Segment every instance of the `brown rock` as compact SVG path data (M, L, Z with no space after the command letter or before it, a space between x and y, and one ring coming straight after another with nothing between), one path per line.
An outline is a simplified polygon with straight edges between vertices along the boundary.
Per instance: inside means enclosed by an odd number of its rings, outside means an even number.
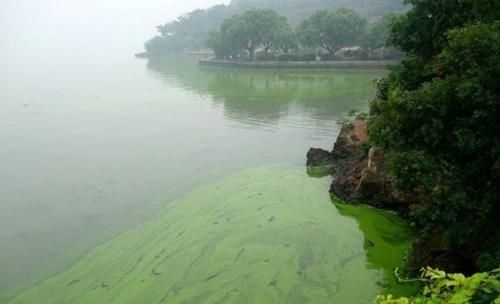
M379 207L399 208L400 204L405 204L399 193L393 185L391 174L388 167L386 157L383 151L375 147L371 147L368 151L369 143L369 138L367 132L367 121L358 120L343 126L335 144L332 152L316 149L311 149L308 153L308 166L313 165L329 165L335 169L331 171L333 176L333 180L330 191L334 195L348 202L370 204Z

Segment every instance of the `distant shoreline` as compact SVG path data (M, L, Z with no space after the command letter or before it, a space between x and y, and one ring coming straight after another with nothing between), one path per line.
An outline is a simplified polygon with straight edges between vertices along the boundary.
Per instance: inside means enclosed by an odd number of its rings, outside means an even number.
M285 62L277 61L255 62L234 61L222 60L212 60L200 59L199 64L203 66L223 67L234 68L244 68L267 69L337 69L348 68L375 69L379 69L398 64L400 62L396 60L370 60L364 61L360 60L338 61L293 61Z

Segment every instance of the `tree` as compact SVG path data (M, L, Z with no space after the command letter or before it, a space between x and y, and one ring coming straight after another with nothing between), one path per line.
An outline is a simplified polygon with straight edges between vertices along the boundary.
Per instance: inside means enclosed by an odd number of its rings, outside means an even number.
M322 47L332 55L338 50L343 47L351 45L357 42L365 30L366 20L361 17L352 9L342 8L335 11L325 10L320 10L302 22L299 27L299 34L301 43L306 46L311 47Z
M275 43L276 33L279 29L287 26L288 24L286 17L280 16L273 10L257 10L253 15L251 10L248 12L250 20L253 20L252 24L256 23L257 25L255 28L256 31L261 33L262 37L262 46L266 55L266 56Z
M224 40L222 34L219 30L213 30L209 32L208 37L205 44L206 46L214 51L215 58L218 59L225 59L228 54L228 51Z
M235 15L228 19L227 19L222 23L220 31L221 33L221 45L224 50L225 56L230 59L234 58L238 56L242 48L248 49L253 47L251 43L249 43L248 39L246 26L243 18L239 15Z
M181 16L175 20L157 27L157 29L163 39L162 47L164 48L163 53L172 52L169 50L176 50L176 52L181 52L185 50L193 50L203 48L203 43L207 38L210 30L215 27L220 25L228 13L226 5L217 5L205 10L199 9Z
M223 21L235 14L241 14L245 11L252 8L272 9L284 16L294 25L298 24L301 20L318 10L323 9L336 9L342 7L349 7L364 16L375 17L391 12L403 10L405 7L401 0L377 0L373 1L331 0L320 0L312 2L308 0L232 0L230 4L226 5L217 5L204 10L198 9L181 16L175 20L162 25L158 27L161 36L169 36L176 39L166 39L164 46L168 49L193 50L199 49L204 47L203 42L207 40L210 30L215 28L219 28Z
M247 50L251 61L253 61L255 52L256 49L261 46L265 49L266 56L274 41L274 34L279 25L287 21L285 18L279 16L274 10L260 9L252 9L245 12L241 15L241 24L242 28L240 30L242 36L241 37L243 41L243 48Z
M439 234L443 247L454 253L473 260L478 268L487 268L485 254L498 257L500 250L500 233L497 222L500 212L500 127L500 51L500 5L499 1L473 0L454 0L446 1L424 0L411 0L412 8L408 13L398 18L392 28L390 40L408 53L408 57L385 78L379 81L377 98L370 105L369 133L374 144L381 146L390 156L392 169L397 187L406 195L417 196L420 202L411 212L411 216L421 230L423 238Z
M390 29L392 24L397 16L396 14L389 14L384 16L383 16L373 23L369 25L368 30L364 38L363 43L364 46L370 49L375 49L384 47L388 46L389 42Z
M268 51L272 48L275 43L276 34L280 28L286 28L288 25L286 18L280 16L275 12L271 10L252 9L243 13L242 15L234 15L230 18L226 19L222 24L219 31L210 32L209 38L205 44L216 51L216 57L231 57L237 55L241 49L247 50L249 58L253 61L257 48L263 47L267 55Z
M395 21L398 16L396 13L392 13L381 17L374 22L368 25L368 29L365 34L361 43L369 52L371 57L377 56L381 59L384 59L388 57L394 58L395 57L402 57L403 53L399 50L392 46L389 40L391 26Z
M273 35L274 45L275 48L281 50L283 53L288 54L290 50L298 48L298 38L296 33L293 29L288 22L282 22L276 29Z
M158 36L160 35L154 37L145 43L144 47L147 53L154 56L163 55L180 52L182 47L180 43L174 43L175 38L167 36Z

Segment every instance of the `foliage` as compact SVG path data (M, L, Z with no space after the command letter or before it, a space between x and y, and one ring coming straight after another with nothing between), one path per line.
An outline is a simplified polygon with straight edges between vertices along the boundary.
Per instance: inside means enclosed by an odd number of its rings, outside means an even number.
M400 46L402 50L411 54L417 54L428 59L437 54L446 46L448 41L447 32L452 29L463 26L465 24L479 21L484 22L490 22L498 19L498 15L500 11L500 2L493 0L448 0L444 1L422 0L406 0L413 8L407 13L397 18L394 24L391 37L391 42L395 45Z
M247 11L240 15L234 15L230 18L225 20L222 24L219 31L212 31L209 36L206 45L214 50L217 58L235 58L242 49L248 52L250 60L254 60L255 52L260 46L264 49L265 57L268 57L268 52L275 44L280 45L285 48L286 47L280 44L285 42L276 40L276 33L290 27L287 21L284 17L278 15L274 10L253 9Z
M277 56L274 54L270 53L266 54L265 52L261 52L256 54L256 60L261 61L275 61L277 60Z
M297 35L295 31L286 20L280 23L273 33L274 45L276 49L281 50L284 54L288 54L290 50L298 48L298 39Z
M397 187L406 195L418 198L421 203L411 210L411 215L424 234L438 233L443 234L446 248L477 258L479 253L499 251L500 235L497 222L500 211L500 137L500 84L500 21L500 2L480 0L453 0L445 1L423 0L409 0L413 7L407 14L397 18L393 25L390 40L408 53L408 57L385 78L379 81L377 98L371 103L369 133L374 143L384 148L391 157L391 165Z
M321 54L320 58L322 62L323 61L332 61L337 59L335 54L329 53L325 53L327 54Z
M428 267L422 270L421 279L427 282L423 290L422 295L414 298L402 298L394 299L391 295L385 296L382 295L377 297L377 304L438 304L442 303L459 304L472 303L483 304L492 303L496 304L500 303L500 269L494 271L489 273L477 273L467 278L462 274L447 274L443 271Z
M391 12L402 11L407 7L399 0L317 0L313 1L305 0L288 0L284 1L276 0L233 0L230 5L230 8L239 12L253 8L261 8L272 9L285 16L294 24L298 23L302 20L316 11L324 9L333 10L344 7L352 9L364 17L377 17Z
M312 3L307 0L289 0L285 1L277 0L234 0L228 5L217 5L207 9L198 9L181 16L175 20L159 26L158 27L159 36L152 42L155 48L148 48L154 50L154 54L162 54L180 52L187 50L196 50L204 48L204 43L209 37L210 31L220 26L224 20L231 17L236 14L241 14L247 10L257 8L274 10L279 14L285 16L292 24L296 24L319 9L334 9L342 7L346 7L351 8L365 17L378 16L391 12L404 10L405 7L400 0L379 0L375 1L371 0L318 0Z
M278 61L298 61L300 60L300 56L295 54L283 54L278 56Z
M207 38L210 30L218 26L227 16L227 7L223 5L217 5L205 10L199 9L181 16L177 19L171 22L158 26L158 31L160 35L147 42L145 46L146 51L150 52L152 44L154 53L159 54L178 53L187 50L199 49L203 48L203 44Z
M322 47L327 50L329 55L324 55L322 60L333 60L335 52L343 47L355 44L363 37L367 21L351 10L343 8L336 11L323 10L317 12L304 21L295 31L285 17L278 15L274 10L252 9L240 15L235 15L225 20L218 31L216 30L209 33L206 46L214 50L216 58L234 59L241 58L238 53L243 49L249 56L249 60L254 60L255 52L261 47L265 53L259 58L270 59L269 50L275 49L287 54L292 50L297 50L300 40L304 46L313 48ZM369 57L366 52L361 51L356 54L352 53L350 57L363 58Z
M308 54L304 54L300 56L300 61L316 61L317 56L315 55L317 54L310 53Z
M335 11L327 10L320 10L304 20L299 26L298 30L301 43L305 46L312 47L321 47L332 54L341 48L356 43L359 38L365 30L366 21L353 10L345 8L342 8Z
M363 40L363 45L370 49L375 49L384 47L388 46L391 25L394 23L398 15L394 13L388 14L381 17L377 20L369 25L368 29Z

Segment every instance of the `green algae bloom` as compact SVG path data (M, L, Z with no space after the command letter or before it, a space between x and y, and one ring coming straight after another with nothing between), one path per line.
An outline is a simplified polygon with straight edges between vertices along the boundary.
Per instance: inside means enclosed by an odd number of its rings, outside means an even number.
M307 177L304 172L285 166L267 166L240 172L188 194L174 202L155 218L97 248L68 270L19 295L10 304L70 304L205 303L372 303L377 293L384 290L380 282L392 283L387 279L393 270L389 268L400 264L411 239L405 222L396 220L394 215L363 207L345 207L339 212L331 203L324 181ZM356 213L364 214L355 220L351 218Z

